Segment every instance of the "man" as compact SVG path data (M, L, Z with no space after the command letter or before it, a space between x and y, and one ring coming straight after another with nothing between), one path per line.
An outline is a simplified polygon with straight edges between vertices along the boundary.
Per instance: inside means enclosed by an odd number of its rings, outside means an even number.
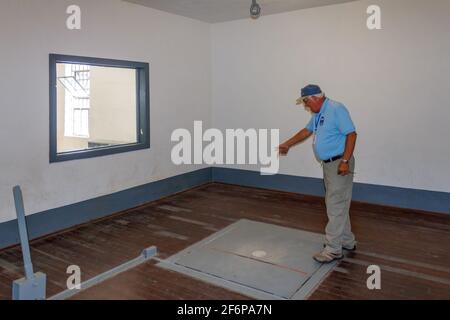
M321 263L328 263L343 257L343 250L356 250L355 236L352 232L349 214L352 192L355 161L353 156L357 135L349 113L345 106L326 97L318 85L309 85L301 90L301 96L297 101L297 105L303 105L312 112L312 117L307 126L290 139L279 146L280 155L287 155L290 148L314 135L314 150L317 158L322 162L326 196L326 202L328 221L326 228L326 241L324 250L312 258Z

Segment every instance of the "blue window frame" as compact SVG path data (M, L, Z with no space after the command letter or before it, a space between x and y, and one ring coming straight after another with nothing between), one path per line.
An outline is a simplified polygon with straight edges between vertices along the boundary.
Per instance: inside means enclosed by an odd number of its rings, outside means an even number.
M119 60L51 54L49 58L50 84L50 163L97 157L150 148L150 110L149 67L148 63ZM100 69L107 69L113 72L128 72L133 82L132 86L126 88L124 94L133 99L132 109L136 106L135 118L137 122L130 125L133 138L123 142L106 142L102 140L88 141L89 123L88 125L90 103L89 96L91 79L88 74L95 68ZM77 102L69 110L74 113L69 116L79 119L70 129L57 127L62 125L61 115L58 115L58 111L64 110L67 117L67 98L64 109L57 105L62 98L57 94L63 92L66 99L69 95L73 101ZM65 132L66 137L74 139L83 139L84 147L65 150L60 148L61 142L61 132ZM102 89L102 95L109 95L119 94L114 90L109 90ZM127 118L134 122L134 109ZM115 130L113 121L112 127L108 129L111 133ZM65 124L70 123L74 119L67 118ZM62 77L60 71L65 70ZM134 92L129 92L132 87ZM104 123L110 123L108 119Z

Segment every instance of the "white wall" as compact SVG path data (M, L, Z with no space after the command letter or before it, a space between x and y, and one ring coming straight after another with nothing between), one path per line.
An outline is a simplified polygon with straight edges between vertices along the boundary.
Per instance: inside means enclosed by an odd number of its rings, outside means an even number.
M222 128L280 128L281 139L286 139L305 126L310 117L308 113L294 104L301 87L309 83L320 84L328 96L347 105L358 130L356 182L450 192L450 11L450 0L365 0L351 3L267 16L255 21L249 19L217 24L212 26L213 110L213 125ZM282 158L281 173L312 177L322 177L320 165L314 159L310 140L303 145L292 150L287 158ZM366 8L373 3L382 6L382 31L369 31L366 26Z
M286 139L307 123L309 114L293 105L300 88L310 82L320 84L330 97L345 103L351 112L359 132L357 176L358 182L450 192L450 125L450 58L450 2L446 0L372 0L267 16L255 21L249 19L213 25L207 24L116 0L0 0L0 55L1 67L0 88L0 146L0 223L15 218L11 187L21 185L25 194L27 214L34 213L101 196L193 170L200 167L176 167L170 161L170 135L175 128L192 128L193 120L203 120L207 128L212 117L215 128L281 128L281 137ZM57 53L149 62L151 69L151 149L91 159L49 164L48 53ZM290 156L282 160L281 173L321 178L320 166L315 162L309 142L291 151ZM367 5L376 3L382 6L384 30L370 32L365 26ZM65 28L66 7L75 3L82 7L82 31L70 31Z
M200 167L175 167L170 160L170 135L175 128L191 128L194 120L204 120L208 125L210 118L210 85L211 81L210 54L210 25L204 23L115 0L0 0L0 59L1 63L0 92L0 143L1 147L0 164L0 222L15 219L12 191L13 185L21 185L24 191L26 212L30 214L101 196L193 170ZM49 164L49 138L48 53L55 53L150 62L151 94L151 149L97 158L53 164ZM79 4L82 10L82 31L70 31L66 29L66 7L72 4Z

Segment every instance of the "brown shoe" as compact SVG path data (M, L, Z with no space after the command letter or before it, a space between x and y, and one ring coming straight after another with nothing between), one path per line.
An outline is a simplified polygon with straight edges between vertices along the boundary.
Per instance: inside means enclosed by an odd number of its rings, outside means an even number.
M313 259L318 262L321 263L330 263L336 260L339 260L343 258L342 252L341 254L337 254L329 252L325 250L323 250L323 251L313 256Z

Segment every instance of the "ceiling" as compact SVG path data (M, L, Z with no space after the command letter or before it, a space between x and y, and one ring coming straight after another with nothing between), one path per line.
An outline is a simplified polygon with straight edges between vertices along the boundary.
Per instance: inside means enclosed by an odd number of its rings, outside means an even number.
M175 14L180 15L210 23L215 23L229 21L238 19L249 18L250 14L249 11L252 0L122 0L124 1L134 3ZM257 0L262 9L262 15L266 15L303 9L349 2L357 0Z

